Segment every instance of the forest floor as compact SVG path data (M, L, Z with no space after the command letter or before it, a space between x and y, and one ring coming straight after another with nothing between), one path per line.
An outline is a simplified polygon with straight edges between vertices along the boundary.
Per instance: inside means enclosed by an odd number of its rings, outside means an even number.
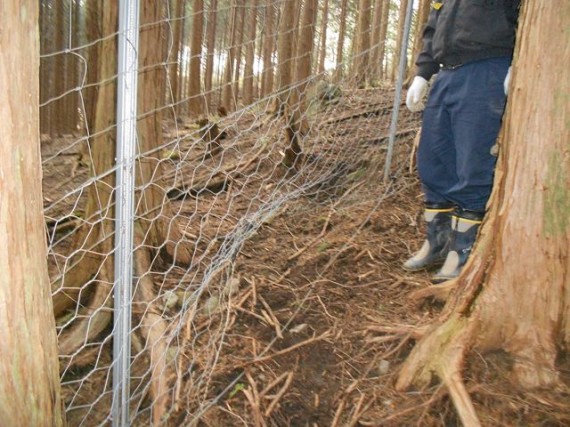
M342 121L332 121L336 151L358 153L344 161L339 173L310 192L288 201L286 207L260 226L243 244L233 266L233 272L239 279L239 292L229 304L223 343L214 354L199 357L217 357L203 401L216 400L202 413L198 426L452 426L461 425L446 391L437 383L425 390L396 391L393 386L400 366L415 344L405 327L429 324L443 307L432 301L415 302L408 297L412 292L430 285L430 272L407 273L400 266L421 244L423 231L421 194L415 171L411 163L414 137L420 126L420 116L402 111L394 160L395 175L389 185L382 185L382 171L387 139L378 137L380 125L386 134L393 91L370 91L351 96L352 102L340 102L333 117L345 117ZM505 353L481 354L474 352L467 362L464 379L483 426L570 426L570 370L568 360L560 360L560 371L566 389L519 392L509 379L510 360ZM261 184L241 187L240 198L253 201L261 185L268 188L280 183L287 172L274 172ZM171 417L171 425L190 425L191 410L181 408ZM182 217L194 200L181 199L174 202ZM58 179L55 168L45 172L48 184ZM263 174L263 165L274 171L267 156L255 173ZM370 107L379 101L388 107L382 114ZM217 230L204 230L204 234L216 235L221 224L212 224ZM238 123L236 127L251 128L251 123ZM225 205L222 217L232 217ZM399 333L387 334L389 326ZM214 210L213 203L204 212ZM83 425L96 425L84 420ZM50 199L59 198L52 192Z

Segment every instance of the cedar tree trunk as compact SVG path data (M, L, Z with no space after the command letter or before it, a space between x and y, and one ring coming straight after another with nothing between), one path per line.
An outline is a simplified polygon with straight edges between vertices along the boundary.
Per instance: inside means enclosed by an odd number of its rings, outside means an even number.
M565 0L554 0L547 4L537 0L523 1L507 111L500 139L502 143L488 215L471 258L459 278L442 287L454 289L440 318L419 342L407 360L399 376L397 387L402 390L412 384L425 385L436 375L447 385L463 423L467 425L479 425L478 419L460 378L466 351L473 349L480 352L502 349L513 359L512 376L521 388L552 387L559 382L556 360L558 353L569 350L570 338L570 81L566 66L570 61L570 46L567 42L570 28L570 3Z
M0 89L5 99L0 105L0 157L2 164L0 175L0 246L4 249L0 260L0 328L2 335L0 343L0 423L4 426L64 426L58 369L57 344L46 259L47 255L42 200L39 131L39 67L38 2L33 0L3 0L0 25Z

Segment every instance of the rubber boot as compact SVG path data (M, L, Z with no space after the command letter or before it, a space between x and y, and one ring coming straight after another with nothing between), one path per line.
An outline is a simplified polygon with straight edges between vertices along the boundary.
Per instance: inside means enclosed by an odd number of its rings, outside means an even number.
M455 278L459 275L470 254L476 239L479 227L485 213L462 210L455 215L452 216L452 235L450 239L450 245L448 254L443 265L439 271L432 279L433 283L438 283Z
M451 219L453 208L447 205L427 205L423 215L426 222L426 238L420 250L403 264L403 268L408 271L416 271L432 267L440 266L444 261L447 254L449 240L451 233Z

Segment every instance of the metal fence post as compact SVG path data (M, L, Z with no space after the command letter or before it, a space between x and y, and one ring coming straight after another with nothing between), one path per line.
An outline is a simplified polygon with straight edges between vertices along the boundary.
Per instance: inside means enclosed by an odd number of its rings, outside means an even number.
M116 192L114 274L114 320L113 353L113 391L112 426L117 427L129 426L130 374L130 366L133 260L134 198L135 182L134 171L136 148L137 84L138 56L139 0L120 0L119 7L118 57L116 160L117 164L116 181Z
M405 68L410 31L414 0L410 0L408 3L408 7L405 18L403 39L400 54L400 58L398 74L390 128L389 140L384 173L384 183L387 183L389 178L395 140L397 129L397 123L398 119Z

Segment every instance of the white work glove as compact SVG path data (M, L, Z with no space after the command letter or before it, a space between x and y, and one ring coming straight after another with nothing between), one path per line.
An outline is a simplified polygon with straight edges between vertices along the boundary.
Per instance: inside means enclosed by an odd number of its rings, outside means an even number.
M511 74L511 67L509 67L508 72L504 81L504 91L505 95L508 95L509 86L510 82Z
M406 103L407 108L412 112L418 112L423 110L424 106L423 99L427 91L428 85L427 80L420 76L416 76L413 81L407 92Z

